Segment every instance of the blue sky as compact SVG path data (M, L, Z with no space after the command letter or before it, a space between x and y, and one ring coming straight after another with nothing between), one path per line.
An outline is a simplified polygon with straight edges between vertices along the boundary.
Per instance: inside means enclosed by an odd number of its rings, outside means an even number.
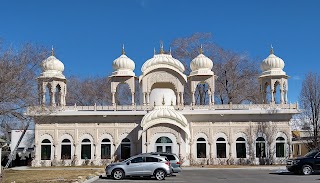
M196 32L211 32L216 43L225 48L240 52L245 52L260 62L268 56L271 43L274 48L275 54L283 59L286 65L284 69L290 77L288 97L290 102L297 102L300 91L302 79L307 71L320 72L318 54L320 50L320 1L314 0L303 1L293 0L227 0L223 1L209 0L107 0L92 1L86 0L57 0L53 1L37 0L20 1L6 0L0 0L0 37L9 43L18 44L26 42L38 43L50 47L54 44L56 56L65 64L65 76L76 75L82 76L109 75L112 70L112 61L120 55L122 44L125 44L127 55L136 62L135 75L141 75L140 69L143 63L152 56L154 47L159 48L159 41L162 40L166 49L174 38L189 36Z

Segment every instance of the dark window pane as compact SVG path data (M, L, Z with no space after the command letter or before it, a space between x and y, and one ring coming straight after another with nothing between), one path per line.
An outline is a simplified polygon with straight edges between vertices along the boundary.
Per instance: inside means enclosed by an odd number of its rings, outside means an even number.
M126 159L130 157L131 153L131 145L129 144L121 144L121 159Z
M144 162L144 158L142 157L138 157L133 159L132 158L131 163L139 163Z
M285 157L284 154L284 143L276 143L276 157Z
M238 137L236 141L244 141L246 140L242 137L239 137L239 139Z
M158 158L150 157L146 157L146 162L159 162L159 159Z
M110 142L110 140L108 139L103 139L102 142Z
M50 160L51 156L51 145L41 145L41 160Z
M129 142L131 141L127 138L126 138L121 141L123 142Z
M175 160L175 157L173 155L165 154L160 154L160 156L168 157L166 158L171 161L171 160Z
M84 160L91 159L91 145L89 144L84 144L82 145L81 146L81 159L86 159Z
M197 143L197 158L206 158L206 143Z
M158 146L156 147L157 151L158 152L162 152L162 146Z
M167 137L163 136L159 138L156 140L156 143L172 143L171 139Z
M171 146L166 146L165 149L166 147L166 152L169 153L173 152L172 151Z
M218 141L225 141L225 139L221 137L216 140Z
M88 139L83 139L82 142L90 142L90 140Z
M245 143L236 143L236 146L237 158L246 158L246 147Z
M266 157L265 144L264 142L258 142L260 143L256 143L256 157L263 158L261 157Z
M203 138L198 138L197 141L207 141Z
M68 139L65 139L61 142L67 142L65 143L70 142L72 142Z
M258 141L264 141L266 140L262 137L259 137L255 140Z
M49 141L51 140L45 139L41 142L44 143L52 143Z
M279 137L275 140L280 141L284 141L285 139L283 137Z
M61 159L71 159L71 145L62 145L61 148Z
M111 144L101 144L101 159L110 159L111 157Z
M226 158L226 143L218 143L216 144L217 148L217 157L220 158Z

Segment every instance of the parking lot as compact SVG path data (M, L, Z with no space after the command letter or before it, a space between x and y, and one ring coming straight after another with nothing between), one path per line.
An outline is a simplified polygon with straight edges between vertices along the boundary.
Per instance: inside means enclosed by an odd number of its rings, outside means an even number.
M187 169L183 170L183 172L172 177L168 177L162 182L179 183L183 182L202 183L212 182L217 183L285 183L307 183L320 182L320 178L319 174L307 176L299 175L295 175L287 172L283 169L253 169L248 169ZM93 182L97 183L110 182L115 182L119 183L126 182L138 182L142 183L153 182L158 182L157 180L148 178L128 178L119 181L105 178L107 177L103 177Z

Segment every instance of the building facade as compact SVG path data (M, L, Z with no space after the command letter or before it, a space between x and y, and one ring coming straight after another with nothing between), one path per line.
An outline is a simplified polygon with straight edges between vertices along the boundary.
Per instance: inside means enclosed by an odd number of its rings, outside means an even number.
M64 66L53 54L42 62L43 73L38 77L40 105L28 108L28 114L35 117L35 155L32 166L69 165L82 165L86 164L99 165L114 161L125 159L135 154L158 151L163 152L171 152L177 154L184 165L197 164L248 164L281 163L292 155L291 144L291 131L289 122L293 115L299 112L297 104L288 104L287 100L288 84L288 77L284 71L284 60L274 55L272 49L270 55L261 63L262 73L259 78L261 98L261 104L236 104L218 105L214 103L215 85L216 76L212 70L213 62L202 53L202 47L199 55L191 61L190 67L192 71L188 76L184 74L185 70L184 65L169 53L165 53L161 45L160 52L145 62L141 68L142 74L137 78L134 73L135 63L126 56L123 48L122 55L113 61L113 67L114 71L111 76L111 85L112 105L108 106L66 106L67 81L63 74ZM127 84L131 92L131 105L116 105L116 98L120 84ZM207 100L209 101L207 105L198 105L197 86L205 83L208 90ZM136 80L138 80L141 95L140 98L141 104L135 103ZM191 96L191 103L186 105L184 93L186 88L190 88ZM275 101L276 96L280 96L279 103ZM45 101L49 101L46 105Z

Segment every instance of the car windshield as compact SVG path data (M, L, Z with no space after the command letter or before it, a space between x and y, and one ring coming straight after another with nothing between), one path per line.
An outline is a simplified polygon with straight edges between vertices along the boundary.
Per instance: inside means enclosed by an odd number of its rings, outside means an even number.
M306 157L313 157L319 152L317 151L312 151L308 152L305 156Z

